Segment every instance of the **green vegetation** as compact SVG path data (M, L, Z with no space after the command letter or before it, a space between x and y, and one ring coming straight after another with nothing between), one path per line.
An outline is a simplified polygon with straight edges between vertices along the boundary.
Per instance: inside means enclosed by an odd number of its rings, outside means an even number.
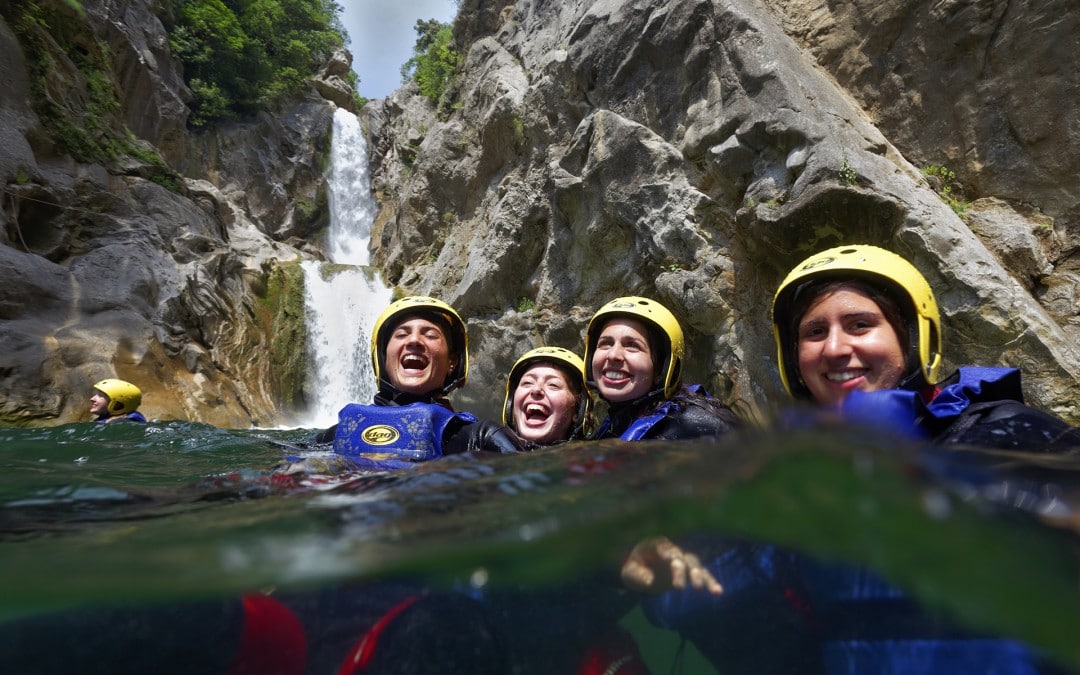
M971 207L971 203L963 199L959 185L956 181L956 176L953 171L944 166L930 165L921 169L922 175L928 178L935 190L957 215L962 215Z
M516 309L519 313L529 312L535 308L535 301L527 297L523 297L519 299Z
M0 3L0 13L14 30L24 48L30 80L32 105L50 139L62 150L77 160L90 163L112 164L122 157L131 157L144 164L146 177L171 189L179 189L179 181L154 151L138 142L122 120L121 108L111 70L112 57L107 43L96 38L87 25L82 4L73 0L66 0L60 4L46 2Z
M453 38L451 26L433 19L417 21L415 28L418 36L414 48L413 56L402 65L401 72L403 83L412 80L416 82L422 94L434 104L438 104L449 87L456 69L461 60L461 56L452 45Z
M526 148L526 138L523 118L515 116L512 121L512 125L514 141L514 145L519 150Z
M172 0L175 18L169 37L172 52L183 62L186 82L193 92L191 125L203 126L214 121L252 115L280 95L294 91L325 64L334 51L345 44L347 35L340 21L341 6L333 0Z
M304 307L304 273L298 262L275 264L265 277L265 286L257 291L255 317L269 351L270 373L275 399L291 407L297 407L302 401L304 384L307 370L307 332Z
M844 183L849 186L854 186L858 180L858 174L854 168L852 167L846 154L842 158L842 165L839 171L839 176Z

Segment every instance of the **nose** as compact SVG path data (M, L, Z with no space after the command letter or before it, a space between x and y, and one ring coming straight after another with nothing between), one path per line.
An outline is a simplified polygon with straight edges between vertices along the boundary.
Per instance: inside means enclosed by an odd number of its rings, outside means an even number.
M828 335L825 340L823 346L823 354L828 357L840 357L849 355L851 351L850 341L844 331L834 328L830 328Z

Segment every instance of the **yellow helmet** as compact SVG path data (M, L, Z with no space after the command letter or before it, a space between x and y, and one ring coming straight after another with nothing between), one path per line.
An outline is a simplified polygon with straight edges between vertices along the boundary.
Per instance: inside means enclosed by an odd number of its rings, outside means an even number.
M525 372L531 366L539 362L548 362L562 370L573 378L573 383L579 390L579 402L571 438L582 438L588 436L592 405L592 396L586 385L586 378L585 362L575 352L559 347L538 347L523 354L512 367L508 376L504 401L502 423L512 427L513 415L513 393Z
M129 382L117 379L104 379L94 384L93 389L99 391L109 398L107 409L109 413L113 415L130 413L135 411L141 403L142 394L139 388Z
M465 323L454 309L444 302L434 298L425 296L409 296L391 303L377 318L371 335L371 355L373 370L377 384L383 385L382 376L385 370L384 363L386 347L389 341L390 334L403 317L410 315L417 315L433 321L443 327L450 345L451 360L455 363L442 386L441 393L445 395L454 389L465 385L468 372L468 354L467 333Z
M682 328L674 316L666 307L651 299L635 296L615 298L600 308L591 319L586 332L586 346L584 360L589 365L588 380L592 383L591 363L602 328L609 319L622 316L639 320L656 329L667 344L659 345L650 345L655 352L658 347L663 348L665 361L662 365L664 396L671 397L681 385L681 371L685 348Z
M909 357L918 357L919 369L907 376L917 375L919 380L912 385L918 389L936 382L941 364L941 326L939 309L931 289L925 278L909 261L890 251L870 245L850 245L829 249L810 256L795 266L780 285L773 299L772 317L780 376L787 391L795 398L810 398L810 392L801 381L798 371L797 340L792 312L796 301L809 282L827 279L861 279L882 285L885 291L899 303L909 334Z

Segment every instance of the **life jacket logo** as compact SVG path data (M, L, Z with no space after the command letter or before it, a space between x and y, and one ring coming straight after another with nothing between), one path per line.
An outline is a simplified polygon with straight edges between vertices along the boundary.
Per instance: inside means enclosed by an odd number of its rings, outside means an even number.
M400 436L398 430L391 426L383 424L379 424L364 429L361 435L362 440L367 444L377 446L390 444L396 441Z

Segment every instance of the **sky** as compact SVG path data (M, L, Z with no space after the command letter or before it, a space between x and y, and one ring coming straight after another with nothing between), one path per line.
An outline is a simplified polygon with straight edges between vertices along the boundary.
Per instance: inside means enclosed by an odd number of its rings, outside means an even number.
M343 9L342 21L350 37L349 49L353 56L353 69L359 76L358 94L369 99L384 98L401 85L400 68L411 56L416 39L415 25L418 19L435 19L449 24L457 11L454 0L337 0Z

